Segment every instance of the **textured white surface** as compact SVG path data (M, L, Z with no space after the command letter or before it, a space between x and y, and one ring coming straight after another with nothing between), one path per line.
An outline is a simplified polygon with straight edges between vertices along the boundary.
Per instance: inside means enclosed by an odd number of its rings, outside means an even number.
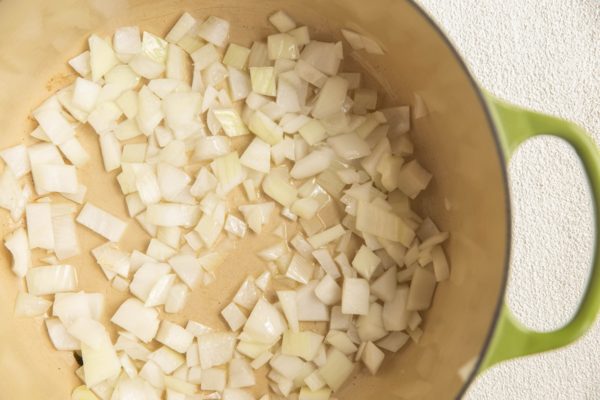
M461 53L475 76L485 88L514 104L560 116L581 124L600 144L600 2L596 0L419 0L421 4L442 27ZM557 139L539 138L524 144L514 156L509 167L513 208L513 244L508 301L515 314L525 324L538 330L550 330L566 323L576 309L586 282L592 255L593 217L585 176L575 155L569 146ZM488 371L471 386L466 399L600 399L600 322L577 343L561 350L505 363Z

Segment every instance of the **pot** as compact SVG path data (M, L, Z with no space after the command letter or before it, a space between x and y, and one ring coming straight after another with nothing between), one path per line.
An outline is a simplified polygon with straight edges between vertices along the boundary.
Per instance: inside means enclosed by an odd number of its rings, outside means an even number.
M445 249L452 269L450 281L439 285L431 309L424 315L424 334L418 344L412 342L384 363L377 377L356 376L336 396L342 399L443 399L459 397L477 374L501 361L557 348L576 340L590 327L600 306L600 262L597 256L585 295L576 316L564 327L552 332L533 332L518 323L504 303L510 251L511 223L506 163L518 145L534 135L555 135L569 142L581 157L591 183L596 215L600 212L600 159L597 149L582 130L570 122L518 108L502 102L479 87L448 40L424 12L411 1L393 0L266 0L258 1L210 0L53 0L0 0L0 111L0 148L28 141L34 125L26 116L52 92L75 78L65 62L83 50L90 32L109 35L118 26L135 25L163 36L184 10L196 16L218 15L232 22L231 41L246 45L273 32L265 17L282 8L297 21L310 27L312 38L340 38L339 28L346 27L369 34L380 42L388 53L384 56L365 56L368 65L349 60L346 68L364 71L385 95L384 105L414 104L414 93L423 101L428 115L413 121L411 132L418 158L436 177L419 201L418 210L432 217L444 231L452 233ZM41 320L14 318L13 309L17 291L25 285L9 271L10 255L3 247L0 254L0 317L0 392L3 399L65 400L80 382L73 372L77 365L72 353L54 351ZM233 252L214 285L194 291L180 320L193 319L224 328L216 315L247 274L262 270L262 264L252 255L260 245L260 240L246 240ZM95 136L91 133L79 136L94 159L79 176L88 187L88 198L125 218L126 209L113 174L93 174L102 168ZM103 292L109 300L105 315L107 320L126 296L112 289L88 253L71 260L78 270L81 290ZM145 247L147 240L139 227L131 225L122 246L126 250ZM79 230L82 249L96 247L103 240L83 228ZM9 232L6 214L2 210L0 236ZM458 374L461 368L466 380Z

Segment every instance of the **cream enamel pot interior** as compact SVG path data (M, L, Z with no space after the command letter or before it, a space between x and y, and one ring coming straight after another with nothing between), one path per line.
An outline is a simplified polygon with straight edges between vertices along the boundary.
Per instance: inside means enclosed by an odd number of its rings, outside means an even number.
M30 142L29 134L35 126L28 115L45 97L76 78L65 62L83 50L90 33L109 35L119 26L136 24L142 29L164 36L184 10L197 17L215 15L228 19L232 23L231 41L246 45L273 32L265 17L281 8L302 24L309 25L313 39L341 39L339 28L347 27L369 33L384 45L387 55L366 57L372 65L368 72L347 57L345 69L367 72L386 106L412 104L416 92L427 103L428 116L414 121L411 133L419 159L436 177L418 202L418 209L431 217L452 236L445 246L452 270L450 280L438 286L432 308L425 314L423 339L417 344L411 343L385 362L377 376L358 375L346 384L337 397L343 399L449 399L460 395L466 385L456 371L474 359L480 365L501 312L510 242L510 211L504 159L513 142L498 136L500 111L489 112L493 100L487 100L443 35L414 3L398 0L261 0L149 0L0 0L0 147ZM0 252L0 318L0 397L4 399L69 400L72 389L80 384L73 371L78 367L72 353L53 350L41 319L13 318L14 299L25 285L10 272L10 255L3 246ZM192 319L225 329L217 315L247 274L264 268L254 253L270 239L261 237L242 241L231 253L213 285L195 290L178 321ZM88 198L126 219L125 203L112 173L103 173L96 135L89 129L78 133L88 151L93 155L93 161L83 169L80 178L88 188ZM77 268L81 290L103 292L108 300L105 323L126 296L110 287L89 253L69 260ZM136 224L131 222L121 247L128 251L146 247L148 238ZM83 227L77 227L82 248L96 247L104 240ZM7 213L0 210L0 237L8 233ZM485 367L497 361L525 353L517 353L486 360ZM509 316L500 321L513 326ZM255 394L263 394L263 381ZM492 350L502 341L495 337Z

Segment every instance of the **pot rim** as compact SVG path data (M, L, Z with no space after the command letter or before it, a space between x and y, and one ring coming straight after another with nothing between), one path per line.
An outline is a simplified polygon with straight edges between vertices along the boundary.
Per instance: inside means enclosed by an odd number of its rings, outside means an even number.
M492 321L490 325L476 363L455 398L461 399L478 374L479 369L489 348L494 333L496 329L500 314L504 303L504 299L506 291L510 266L510 258L512 234L512 210L511 206L507 170L507 164L504 153L501 146L500 137L498 133L498 128L493 119L482 89L475 79L459 52L450 39L443 30L425 10L413 0L408 0L408 3L424 18L451 51L456 61L467 77L478 98L489 126L493 134L493 138L501 169L502 179L505 194L504 199L506 214L505 226L507 227L506 234L506 242L504 260L504 268L500 290Z

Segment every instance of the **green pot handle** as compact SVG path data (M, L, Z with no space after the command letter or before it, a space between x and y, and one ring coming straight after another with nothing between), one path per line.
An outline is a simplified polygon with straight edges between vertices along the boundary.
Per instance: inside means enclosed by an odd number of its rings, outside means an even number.
M582 128L570 122L554 117L515 107L486 93L486 101L497 129L501 146L507 161L521 143L530 138L539 135L551 135L564 139L574 148L582 162L590 184L594 207L596 239L592 271L581 303L573 319L561 328L550 332L538 332L530 330L516 320L506 303L503 304L491 342L479 369L480 373L495 364L505 360L551 350L570 344L584 334L592 325L600 308L600 257L598 253L600 246L600 221L600 154L596 145Z

